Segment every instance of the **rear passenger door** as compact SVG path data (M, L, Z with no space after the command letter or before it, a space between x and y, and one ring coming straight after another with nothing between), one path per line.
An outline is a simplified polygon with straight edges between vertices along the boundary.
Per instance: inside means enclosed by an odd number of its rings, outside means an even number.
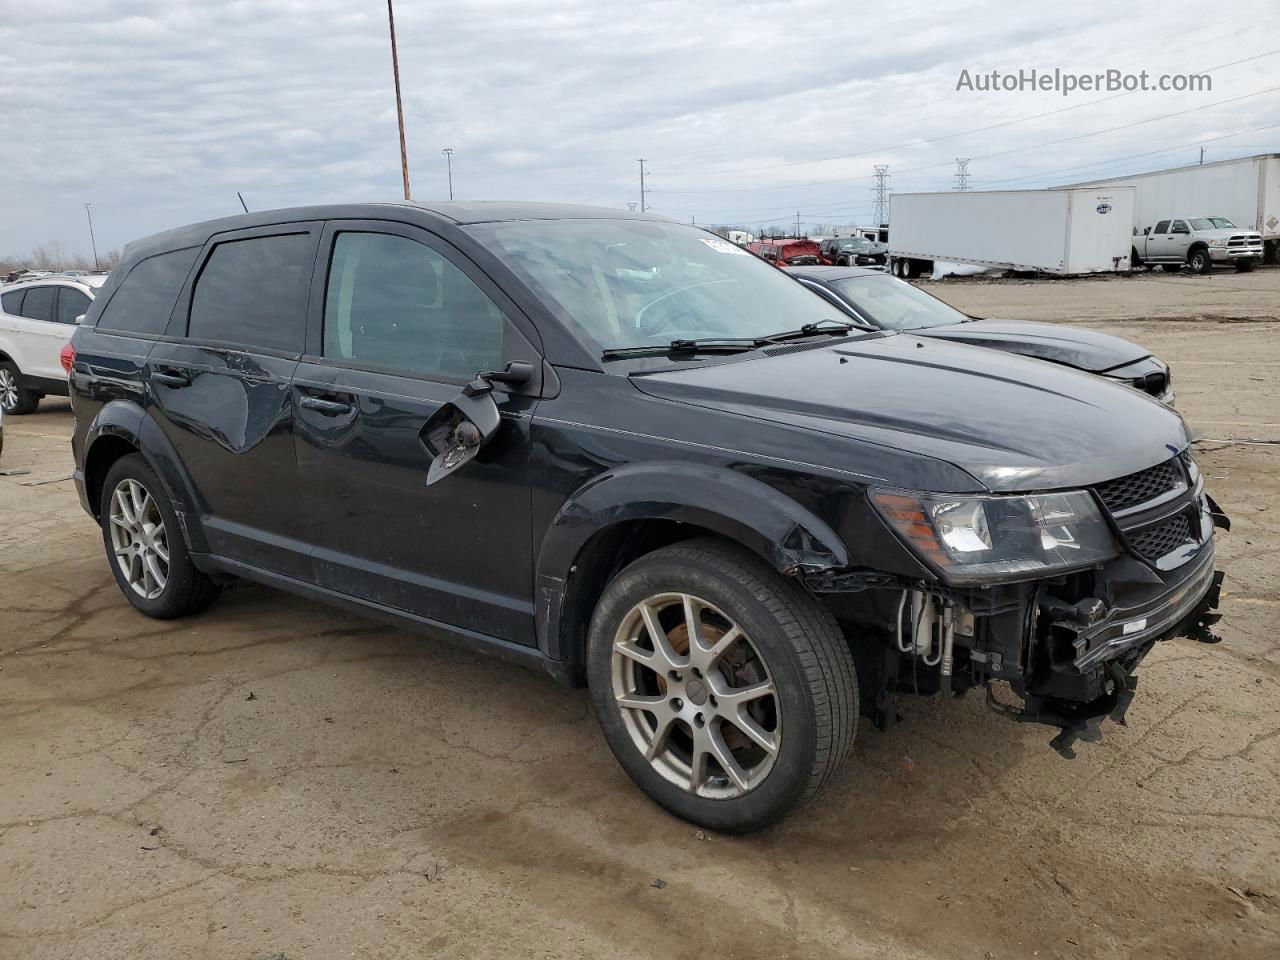
M304 547L294 440L295 414L289 382L304 347L307 305L320 229L319 223L293 223L214 235L204 246L165 331L148 356L145 375L155 417L177 451L195 489L210 550L226 560L309 581L312 568Z
M528 475L530 418L539 390L541 359L535 332L511 301L472 262L444 240L420 228L377 221L341 221L326 226L312 294L308 347L293 382L301 492L318 583L335 592L421 618L522 644L533 644L531 493ZM540 374L527 387L493 392L502 418L497 432L474 460L429 488L425 482L432 458L420 435L425 422L480 371L500 369L510 360L531 360Z
M59 354L73 330L56 322L56 300L59 288L57 284L41 284L13 293L25 293L20 302L13 300L21 319L10 321L11 335L15 340L19 355L16 359L24 376L46 380L62 380L65 375L60 365ZM5 304L6 313L13 313Z

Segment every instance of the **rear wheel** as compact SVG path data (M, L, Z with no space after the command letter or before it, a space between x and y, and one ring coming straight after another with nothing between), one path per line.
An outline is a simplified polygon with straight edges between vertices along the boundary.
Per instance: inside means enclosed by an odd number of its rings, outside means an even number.
M192 563L175 513L155 473L140 455L132 454L121 458L113 464L104 482L100 515L104 544L111 569L122 592L134 607L153 618L171 619L199 612L209 607L221 589Z
M757 557L738 546L698 539L653 552L628 566L608 584L593 616L588 643L588 679L595 708L607 742L628 774L650 797L677 816L719 831L744 832L767 826L813 796L846 756L855 732L858 711L856 675L847 642L829 613L796 583L783 578Z
M41 395L20 385L21 375L17 366L11 361L0 361L0 405L6 415L21 415L33 413L38 406Z
M1211 270L1212 262L1209 253L1206 249L1200 248L1190 252L1188 256L1188 264L1192 272L1196 274L1206 274Z

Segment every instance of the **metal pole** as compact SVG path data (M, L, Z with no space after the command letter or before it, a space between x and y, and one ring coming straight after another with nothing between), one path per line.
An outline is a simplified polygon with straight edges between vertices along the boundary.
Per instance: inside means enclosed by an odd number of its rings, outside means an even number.
M399 137L403 184L404 197L406 201L411 200L406 143L398 62L398 57L392 4L392 0L387 0L390 35Z
M453 201L453 195L451 171L451 157L454 150L450 147L445 147L442 151L447 160L449 200Z
M640 209L643 214L646 211L645 196L646 191L644 177L645 171L644 169L645 159L641 158L638 161L640 168Z
M93 252L95 267L95 271L99 270L99 261L96 249L96 239L95 239L90 208L91 204L86 202L84 205L86 212L91 240L91 245Z

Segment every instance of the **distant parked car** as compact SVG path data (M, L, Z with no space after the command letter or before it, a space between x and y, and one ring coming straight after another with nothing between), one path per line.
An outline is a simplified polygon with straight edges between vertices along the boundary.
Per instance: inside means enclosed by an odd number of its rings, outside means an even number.
M865 268L816 267L788 268L787 272L869 328L908 331L915 335L981 346L1058 363L1126 384L1172 406L1174 398L1169 367L1140 346L1122 338L1072 326L1025 321L980 318L969 316L913 285L883 273Z
M823 240L820 249L820 256L823 262L830 265L851 266L884 265L887 259L887 246L862 237L847 237Z
M1142 236L1135 237L1131 255L1131 265L1152 267L1159 264L1165 272L1178 272L1184 264L1194 273L1201 274L1209 272L1215 264L1234 264L1237 272L1249 272L1263 259L1264 247L1261 234L1255 230L1239 229L1226 217L1186 217L1159 221L1152 227L1145 228Z
M75 328L76 318L86 313L105 276L82 276L48 275L6 286L0 296L0 405L6 414L17 415L33 413L45 395L67 396L66 374L59 359Z
M800 238L776 238L757 240L747 245L748 250L776 266L818 265L821 261L818 242Z

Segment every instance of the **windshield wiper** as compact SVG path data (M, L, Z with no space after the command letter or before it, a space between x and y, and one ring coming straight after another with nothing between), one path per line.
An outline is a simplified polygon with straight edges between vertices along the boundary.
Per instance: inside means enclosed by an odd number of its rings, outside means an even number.
M764 345L770 341L759 338L703 338L701 339L675 339L664 345L656 344L609 348L602 351L601 358L606 360L655 355L713 353L735 353L749 351Z
M821 321L805 324L801 328L752 338L719 338L675 339L664 345L643 345L626 347L608 348L602 351L601 357L605 360L644 356L672 354L721 353L736 353L748 351L772 344L814 336L844 336L854 329L863 329L852 323L828 318ZM831 328L824 324L835 324Z

